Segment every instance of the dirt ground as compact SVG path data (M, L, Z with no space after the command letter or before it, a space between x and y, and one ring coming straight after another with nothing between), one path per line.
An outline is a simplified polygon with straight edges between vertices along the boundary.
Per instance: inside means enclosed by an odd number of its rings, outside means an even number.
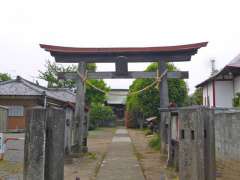
M220 180L239 180L240 178L240 161L232 160L228 160L224 161L220 160L217 160L217 178L215 179Z
M129 133L135 147L136 154L140 162L146 180L159 180L161 176L165 176L165 180L178 180L177 173L176 173L170 169L166 168L166 156L161 155L159 151L154 150L148 146L148 142L150 138L150 137L145 136L143 131L139 130L128 129Z
M108 145L110 144L115 131L115 128L100 128L89 132L89 137L88 141L89 153L87 153L81 157L76 157L72 159L74 161L70 164L67 160L64 167L64 180L74 180L79 177L83 180L94 180L98 169L105 154L107 150ZM4 180L10 178L14 180L20 180L24 177L22 177L23 168L23 164L22 160L14 161L15 154L21 154L16 159L23 159L23 152L17 153L12 153L8 155L11 161L5 160L0 162L0 180ZM17 142L23 144L17 144L17 146L23 146L24 141Z
M83 157L77 158L73 158L73 163L69 164L65 163L64 172L64 179L67 180L75 180L77 176L78 177L82 180L95 180L96 175L98 171L102 161L106 153L109 144L111 143L115 130L114 128L100 128L100 129L92 131L89 132L89 136L88 141L89 152L84 155Z
M64 180L75 180L77 176L82 180L95 180L96 175L100 167L102 161L112 140L115 130L114 128L101 128L89 132L88 145L90 151L81 157L77 157L73 158L73 162L69 163L66 161L64 169ZM128 129L130 137L131 137L136 155L139 161L144 174L146 180L159 180L161 175L165 176L165 180L177 180L177 174L173 171L165 167L166 161L166 156L161 155L159 151L154 150L148 146L148 142L151 137L145 136L143 131L140 130ZM13 153L14 157L9 155L11 161L0 161L0 180L4 180L5 177L10 177L13 179L22 180L22 153ZM239 180L240 174L240 161L217 161L217 180ZM20 156L16 156L19 161L13 161L16 154ZM16 144L18 148L23 145ZM19 141L16 143L23 143L23 141ZM14 144L12 144L12 145L14 149Z

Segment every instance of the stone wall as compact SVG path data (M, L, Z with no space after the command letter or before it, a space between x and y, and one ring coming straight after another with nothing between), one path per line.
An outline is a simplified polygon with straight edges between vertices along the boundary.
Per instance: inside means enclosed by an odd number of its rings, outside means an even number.
M216 113L215 116L215 134L216 148L217 170L217 174L218 180L236 180L240 179L240 112L228 112L224 112Z
M215 129L216 149L216 157L223 160L225 159L229 159L240 160L240 112L221 112L215 114Z

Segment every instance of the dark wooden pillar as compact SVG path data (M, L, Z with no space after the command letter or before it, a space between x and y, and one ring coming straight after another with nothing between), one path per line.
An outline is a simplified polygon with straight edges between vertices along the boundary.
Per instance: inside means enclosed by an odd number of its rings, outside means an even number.
M25 137L24 158L24 173L23 171L24 180L44 180L44 176L45 154L45 124L46 118L45 114L46 110L45 109L40 107L35 107L37 108L32 108L27 110L26 113L26 128Z
M84 128L87 128L84 126L85 116L85 83L83 79L81 78L85 78L86 68L86 64L83 62L82 62L78 64L78 71L80 74L81 75L80 80L79 79L76 83L77 87L76 96L76 102L75 113L74 117L76 127L75 138L75 143L76 145L74 149L73 148L73 152L78 153L82 152L83 148L83 144Z
M168 107L169 103L168 88L167 75L164 75L161 80L159 85L160 93L160 108L164 108ZM166 121L167 117L165 117L164 113L161 113L160 118L161 116L160 127L161 145L161 152L166 153L167 151L166 145L167 143L167 123ZM163 74L167 68L167 66L166 62L162 61L160 61L159 64L159 75Z

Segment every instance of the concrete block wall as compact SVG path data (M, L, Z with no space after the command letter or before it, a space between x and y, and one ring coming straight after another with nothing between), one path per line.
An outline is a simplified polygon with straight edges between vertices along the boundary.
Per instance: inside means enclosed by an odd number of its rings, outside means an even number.
M216 149L216 155L217 159L228 160L230 159L235 160L240 160L240 112L221 112L215 114L215 129Z
M226 179L231 180L236 180L240 179L240 112L230 112L224 111L226 112L215 113L215 132L216 150L217 170L218 178L222 180Z

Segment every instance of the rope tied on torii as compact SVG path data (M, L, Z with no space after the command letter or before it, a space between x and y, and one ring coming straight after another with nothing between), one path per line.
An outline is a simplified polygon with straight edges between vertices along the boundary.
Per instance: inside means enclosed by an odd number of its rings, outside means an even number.
M128 94L129 96L139 94L147 90L153 86L157 84L158 86L164 76L167 75L168 70L166 69L159 77L159 72L157 69L157 75L155 79L155 81L150 84L146 86L142 89L134 92L128 92ZM93 88L107 95L108 94L122 96L124 95L117 93L112 93L114 92L109 93L106 91L97 87L88 80L87 75L87 71L85 72L86 76L82 75L77 69L77 73L81 80Z

